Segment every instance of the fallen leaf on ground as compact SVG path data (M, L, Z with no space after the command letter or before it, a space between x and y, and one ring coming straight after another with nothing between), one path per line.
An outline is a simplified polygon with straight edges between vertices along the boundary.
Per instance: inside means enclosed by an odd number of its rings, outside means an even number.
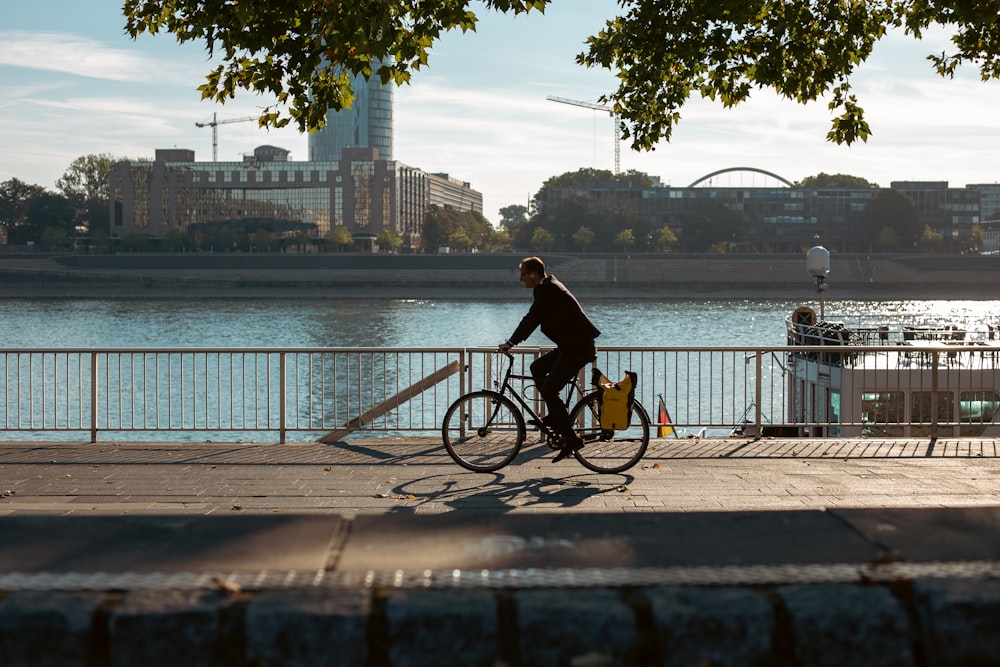
M230 595L238 595L241 591L241 587L238 583L230 581L218 576L212 577L212 582L217 588L219 592Z
M899 560L899 555L896 551L889 549L878 552L873 559L873 563L878 564L889 564Z

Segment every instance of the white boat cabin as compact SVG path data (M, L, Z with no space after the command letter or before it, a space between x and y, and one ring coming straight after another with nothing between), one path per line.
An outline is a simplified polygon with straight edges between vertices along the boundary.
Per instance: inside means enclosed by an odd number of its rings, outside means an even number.
M857 437L981 436L990 437L1000 435L1000 347L999 329L984 323L935 322L849 326L835 322L817 322L814 310L805 307L797 309L786 321L789 345L799 348L789 354L786 420L797 435Z

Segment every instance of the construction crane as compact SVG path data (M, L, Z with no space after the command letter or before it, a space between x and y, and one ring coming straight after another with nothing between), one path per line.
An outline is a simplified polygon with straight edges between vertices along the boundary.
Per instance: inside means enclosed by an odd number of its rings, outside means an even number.
M205 123L196 122L195 125L200 128L211 126L212 130L212 161L217 163L217 126L223 124L252 121L258 120L258 117L249 117L230 119L217 120L216 113L213 113L213 117L212 121Z
M554 96L548 96L546 100L607 112L611 115L614 125L614 174L618 175L620 171L620 116L613 108L606 106L590 102L573 100Z

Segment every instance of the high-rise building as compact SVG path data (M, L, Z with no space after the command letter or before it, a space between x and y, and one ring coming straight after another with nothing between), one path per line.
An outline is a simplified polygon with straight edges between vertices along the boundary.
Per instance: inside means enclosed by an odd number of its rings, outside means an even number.
M339 161L343 150L347 148L371 148L378 151L378 160L393 161L393 92L391 86L383 86L376 75L367 80L356 74L351 81L355 97L350 108L339 111L328 110L326 127L310 134L308 140L309 160L317 162Z
M207 234L224 229L246 234L262 228L280 237L302 234L316 238L328 237L336 227L346 228L358 244L368 247L385 226L395 230L404 238L404 250L420 250L425 214L430 205L483 214L482 194L467 183L443 174L430 174L398 162L379 159L373 148L347 148L336 160L297 162L289 160L289 152L276 146L260 146L241 162L196 162L194 151L183 149L157 149L154 161L116 163L110 175L110 237L123 238L135 233L160 240L175 231Z

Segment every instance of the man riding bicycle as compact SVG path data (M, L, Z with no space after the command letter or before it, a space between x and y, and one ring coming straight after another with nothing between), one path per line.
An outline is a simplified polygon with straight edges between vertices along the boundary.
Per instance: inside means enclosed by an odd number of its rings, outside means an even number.
M555 277L547 274L542 259L532 256L520 261L520 280L525 288L533 289L533 303L511 336L497 348L505 354L517 344L527 339L539 325L542 333L556 344L557 348L541 356L530 367L532 376L547 407L545 422L561 435L564 445L552 462L561 461L583 446L583 442L573 430L566 407L560 397L560 392L585 365L596 358L595 340L601 332L588 317L573 294Z

